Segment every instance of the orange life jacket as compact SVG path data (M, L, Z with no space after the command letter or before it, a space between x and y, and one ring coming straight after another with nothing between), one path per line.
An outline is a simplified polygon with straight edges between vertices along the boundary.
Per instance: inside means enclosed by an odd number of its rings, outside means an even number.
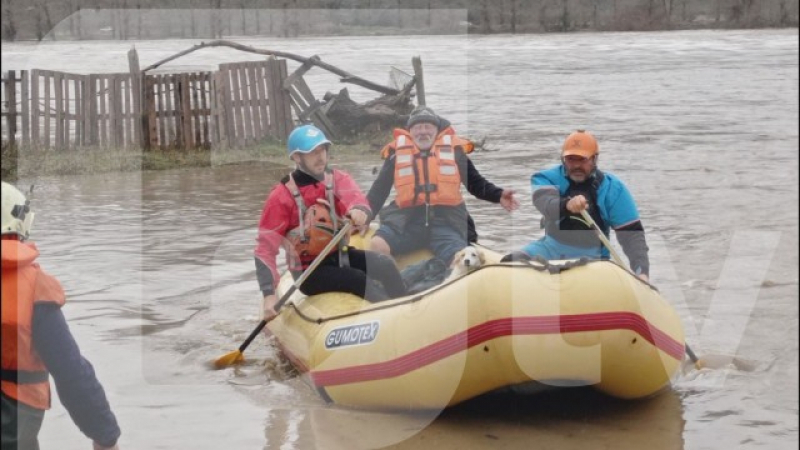
M299 189L291 174L286 186L292 194L297 204L299 217L299 226L287 232L287 238L294 252L287 252L287 255L296 255L289 258L289 265L292 270L303 270L306 263L321 253L326 245L330 242L337 231L340 223L334 211L334 179L332 173L325 173L326 199L317 199L315 204L307 206L304 201ZM338 248L333 248L330 253L334 252Z
M39 253L34 244L3 239L2 247L2 393L20 402L37 409L44 410L49 409L51 400L50 396L49 373L36 352L32 340L32 327L34 302L49 301L61 306L66 302L64 292L60 284L56 279L42 271L34 261Z
M427 154L420 151L410 134L406 130L395 129L394 134L395 140L382 150L385 158L393 151L395 155L394 185L396 193L395 201L400 208L404 208L423 204L455 206L464 202L461 192L461 176L457 162L455 149L459 147L466 153L470 153L474 147L470 141L456 136L452 128L448 127L440 133Z

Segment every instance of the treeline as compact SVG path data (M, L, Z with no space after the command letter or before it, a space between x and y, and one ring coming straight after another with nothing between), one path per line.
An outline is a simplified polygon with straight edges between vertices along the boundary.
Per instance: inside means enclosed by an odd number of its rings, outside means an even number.
M2 40L149 39L263 35L278 36L373 34L525 33L587 31L638 31L695 28L798 27L798 0L793 0L2 0Z

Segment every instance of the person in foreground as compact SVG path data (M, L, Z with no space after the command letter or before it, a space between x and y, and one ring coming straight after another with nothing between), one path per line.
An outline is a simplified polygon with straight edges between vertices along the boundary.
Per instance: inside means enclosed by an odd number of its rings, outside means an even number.
M598 170L599 147L594 135L583 130L577 130L566 138L561 151L561 164L533 174L531 178L533 204L543 216L544 237L525 246L521 253L515 252L504 257L506 261L525 257L540 256L546 259L563 259L584 257L609 259L609 253L591 226L582 216L581 212L586 210L606 237L614 229L618 240L630 262L631 270L644 281L649 281L649 261L644 229L632 194L619 178L612 174Z
M371 212L366 197L350 175L340 170L328 168L330 142L321 130L312 125L304 125L293 130L288 139L288 155L296 163L296 169L273 188L266 200L259 223L255 259L257 279L264 298L264 318L268 320L277 315L275 288L279 277L276 265L276 257L281 246L286 250L287 264L296 280L332 238L342 220L338 217L347 216L356 229L365 227ZM316 269L298 289L308 296L331 291L352 293L371 301L378 301L405 295L405 286L393 259L380 254L340 245Z
M373 211L380 211L394 186L397 196L381 213L381 225L371 240L370 249L385 254L400 255L422 248L429 248L437 258L448 266L454 255L468 245L468 214L461 192L462 183L477 198L502 205L509 212L519 207L514 190L500 188L485 179L466 155L473 150L473 144L467 140L457 136L447 120L440 117L430 108L419 105L409 116L406 129L395 129L393 141L384 147L381 154L385 161L367 196Z
M37 436L43 421L45 410L50 408L50 395L49 374L53 377L61 401L75 423L86 436L93 440L94 450L118 449L119 427L92 366L82 355L69 329L61 310L65 302L65 294L60 283L53 277L44 272L35 261L39 253L35 245L27 241L34 216L24 195L12 185L2 181L2 419L2 450L35 450L39 448Z

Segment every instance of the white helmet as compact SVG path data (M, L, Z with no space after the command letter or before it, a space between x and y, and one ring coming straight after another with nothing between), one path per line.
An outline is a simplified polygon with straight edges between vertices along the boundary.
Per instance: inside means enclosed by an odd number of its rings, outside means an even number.
M1 235L13 234L18 235L21 241L28 238L34 217L34 213L30 211L29 202L21 192L14 186L6 182L2 182L2 198L0 215L2 220Z

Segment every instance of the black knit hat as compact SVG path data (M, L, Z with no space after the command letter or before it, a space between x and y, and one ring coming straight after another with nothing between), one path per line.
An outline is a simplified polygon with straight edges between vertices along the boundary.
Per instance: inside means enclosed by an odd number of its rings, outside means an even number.
M411 112L407 121L406 129L410 129L415 124L424 122L434 124L438 129L441 125L441 121L439 117L432 109L425 106L418 106Z

